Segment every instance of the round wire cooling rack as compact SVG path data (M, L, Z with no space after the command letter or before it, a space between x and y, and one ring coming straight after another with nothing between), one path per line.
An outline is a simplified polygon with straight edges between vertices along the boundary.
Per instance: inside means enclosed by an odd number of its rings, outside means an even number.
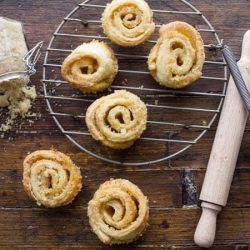
M220 47L220 40L216 31L206 17L195 7L185 0L163 1L147 1L154 12L154 19L157 29L152 38L143 45L132 48L123 48L111 43L102 31L100 18L105 7L106 1L100 0L86 0L71 11L60 24L53 35L46 52L43 67L43 85L45 98L49 111L58 127L67 138L80 149L93 156L109 163L137 166L156 163L167 160L184 152L199 140L212 125L222 106L227 84L227 67L221 51L215 48ZM205 44L206 58L203 75L200 79L184 90L172 90L161 87L154 81L147 69L147 56L151 48L156 42L158 35L158 29L161 25L176 20L185 21L193 25L201 34ZM119 151L110 149L92 139L85 124L85 112L92 101L117 89L125 89L138 95L147 105L149 117L147 129L141 138L130 149ZM67 55L79 44L93 40L94 39L103 40L113 48L119 60L119 72L112 86L106 92L95 95L83 94L73 88L61 78L60 70L62 62Z

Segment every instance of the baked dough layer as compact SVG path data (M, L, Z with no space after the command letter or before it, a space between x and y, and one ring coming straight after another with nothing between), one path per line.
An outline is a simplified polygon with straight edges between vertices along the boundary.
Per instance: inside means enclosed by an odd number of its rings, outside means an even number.
M94 93L102 91L109 87L112 83L118 71L118 63L113 51L106 43L95 40L89 43L84 43L76 48L64 61L62 65L61 71L63 78L67 81L74 87L78 89L84 93Z
M149 210L147 198L137 186L127 180L121 179L112 179L107 181L101 185L94 195L93 199L89 202L88 211L89 222L94 232L104 244L120 244L129 243L137 239L144 232L148 225Z
M154 79L162 85L167 87L176 89L185 87L194 81L200 78L202 74L202 70L205 58L204 45L201 36L197 30L187 23L176 21L162 26L160 29L160 37L157 42L157 43L150 52L148 60L148 67Z
M102 16L102 26L105 34L115 43L119 45L127 47L131 46L135 46L144 43L151 35L155 29L155 25L153 21L153 13L147 3L143 0L113 0L109 5L108 3Z
M114 93L96 100L89 107L86 114L86 123L89 130L94 139L99 140L105 145L110 147L114 149L124 149L129 147L133 145L134 143L141 135L146 128L147 118L147 109L144 103L135 95L127 91L123 90L119 90L114 92Z
M71 160L69 157L62 153L54 150L40 150L32 153L27 156L24 161L23 166L23 185L25 190L30 197L36 201L38 205L42 205L46 207L51 208L63 206L68 204L72 202L81 189L82 185L82 178L80 170Z

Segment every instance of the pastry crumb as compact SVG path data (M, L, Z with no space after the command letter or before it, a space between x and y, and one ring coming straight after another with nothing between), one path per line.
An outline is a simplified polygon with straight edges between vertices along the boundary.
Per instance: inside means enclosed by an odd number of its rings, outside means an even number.
M128 79L126 77L122 82L123 85L126 86L128 82Z
M19 117L24 118L22 119L29 117L29 118L40 116L38 115L30 112L30 110L32 106L32 102L36 99L37 95L35 87L25 86L24 87L10 88L2 92L0 96L0 108L4 109L4 108L8 109L7 114L7 116L2 124L0 124L0 132L6 132L12 129L13 126ZM1 138L4 138L4 134L1 134ZM32 124L31 118L28 123Z
M205 120L202 120L202 124L203 126L207 126L208 124L209 123Z

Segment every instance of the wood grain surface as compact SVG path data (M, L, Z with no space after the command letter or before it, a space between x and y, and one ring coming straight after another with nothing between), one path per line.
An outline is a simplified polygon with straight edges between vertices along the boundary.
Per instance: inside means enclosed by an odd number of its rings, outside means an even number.
M47 112L46 105L43 97L41 80L43 58L39 60L38 72L32 79L32 83L36 86L40 96L34 106L34 112L41 112L41 118L31 124L25 122L20 128L17 124L10 133L6 134L0 141L0 249L84 249L88 250L127 249L141 249L145 250L166 249L177 249L198 250L193 241L193 234L200 215L200 211L198 198L215 133L217 121L198 143L193 146L187 151L175 158L161 163L147 166L137 167L110 165L95 159L80 151L63 136ZM133 244L126 246L103 246L91 231L88 222L86 211L87 204L98 186L107 179L117 177L126 178L138 185L149 198L150 202L150 227L143 237ZM21 181L22 171L22 161L29 152L40 149L49 149L52 145L59 150L68 154L80 167L85 178L83 190L72 204L63 208L51 210L37 207L35 203L28 198L23 189ZM219 215L218 230L213 250L246 250L250 248L250 129L249 123L245 132L227 208ZM42 39L46 47L54 31L65 15L80 1L74 0L67 1L51 0L0 0L0 15L19 20L24 23L26 37L30 48ZM250 1L246 0L237 1L233 0L209 1L194 0L190 2L200 9L211 22L220 35L233 50L238 59L240 55L242 37L246 30L250 28ZM154 1L156 5L167 4L171 1ZM194 122L195 117L190 117L190 122ZM214 105L213 101L205 105ZM153 147L150 153L154 154Z

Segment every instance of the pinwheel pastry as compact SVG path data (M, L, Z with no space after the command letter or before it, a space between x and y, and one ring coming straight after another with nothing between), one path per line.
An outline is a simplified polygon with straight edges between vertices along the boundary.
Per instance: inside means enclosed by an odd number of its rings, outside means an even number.
M175 89L182 88L188 85L192 82L200 78L202 74L202 70L205 58L205 55L202 37L197 30L187 23L176 21L162 26L160 29L160 37L156 44L151 51L148 60L148 66L151 73L157 82L164 86Z
M94 40L89 43L84 43L76 48L64 61L62 65L61 71L63 78L67 81L74 87L80 90L84 93L94 93L105 90L107 88L111 85L118 71L118 65L117 60L111 48L105 43Z
M24 166L23 173L23 182L24 188L28 195L37 202L38 205L42 205L49 208L52 208L66 205L72 202L78 193L81 189L82 185L82 179L80 169L73 163L69 157L62 153L55 150L40 150L32 153L25 158L23 165Z
M137 239L144 232L148 225L149 210L147 198L137 186L127 180L121 179L112 179L107 181L101 185L94 195L93 199L89 202L88 211L89 222L94 232L104 244L122 244L129 243Z
M109 5L108 3L102 16L102 26L105 34L115 43L119 45L127 47L131 46L135 46L144 43L151 35L155 29L155 25L153 21L153 13L147 3L143 0L113 0Z
M138 139L146 128L147 118L147 109L144 103L140 99L140 98L133 94L124 90L120 90L114 92L114 93L96 100L89 107L86 114L86 123L89 130L94 139L101 141L104 144L114 149L124 149L132 146L134 142Z

